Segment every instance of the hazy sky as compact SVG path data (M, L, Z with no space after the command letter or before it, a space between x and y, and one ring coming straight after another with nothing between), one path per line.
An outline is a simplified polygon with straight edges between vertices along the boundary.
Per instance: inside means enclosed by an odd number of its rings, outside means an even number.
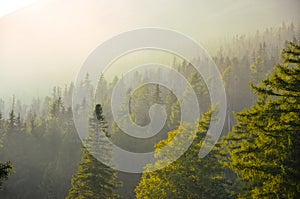
M18 10L19 9L27 6L35 2L37 0L1 0L0 3L0 17L11 13Z
M300 0L209 0L162 0L156 1L148 0L37 0L0 0L0 98L9 98L13 93L30 99L37 94L41 96L50 92L50 87L55 85L73 81L80 67L91 51L102 42L115 35L136 28L153 26L174 29L196 39L200 43L227 35L241 33L254 32L255 30L278 25L284 21L299 23L299 14ZM26 7L16 10L19 6L26 5Z

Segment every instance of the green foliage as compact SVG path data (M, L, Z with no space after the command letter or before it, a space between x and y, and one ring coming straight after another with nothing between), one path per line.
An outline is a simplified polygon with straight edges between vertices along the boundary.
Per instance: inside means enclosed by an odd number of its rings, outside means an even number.
M104 198L102 199L113 198L118 198L118 195L114 191L116 185L112 181L116 178L116 174L112 172L110 168L104 165L93 156L90 152L83 148L83 154L82 159L79 165L78 172L73 176L72 181L72 187L69 194L66 198L71 199L99 199Z
M210 188L219 192L230 192L236 197L254 197L253 193L258 192L255 197L274 198L273 195L258 195L265 189L277 190L278 186L283 187L280 192L285 193L285 188L294 189L296 181L299 177L297 173L299 150L295 150L297 135L292 133L297 125L299 111L291 112L299 102L297 97L298 81L294 76L299 74L299 70L295 65L299 64L297 49L292 43L283 56L286 61L279 68L285 75L274 76L274 81L265 82L265 86L254 87L259 93L259 99L256 111L243 112L239 116L243 122L237 125L230 139L226 140L222 147L232 147L232 153L236 153L236 159L248 158L256 164L261 165L263 161L267 161L268 168L261 166L248 169L245 162L223 170L219 165L219 160L229 167L232 162L232 157L223 153L221 148L216 148L210 156L217 157L218 163L210 157L199 162L195 161L191 153L185 154L191 163L186 162L183 157L171 167L163 171L173 178L169 181L166 175L157 171L152 174L159 178L152 178L154 183L160 182L157 187L151 183L150 178L143 187L150 187L158 193L154 198L160 198L164 194L162 188L168 192L168 197L177 198L176 191L172 196L170 190L177 190L184 193L188 197L187 191L198 194L203 193L203 197L226 197L221 194L212 196L210 192L204 192ZM0 198L10 199L21 198L65 198L71 186L71 176L79 170L78 165L81 159L85 169L98 164L91 153L85 155L86 149L80 150L81 141L78 136L74 125L73 116L83 115L84 121L79 122L80 128L86 129L89 112L93 107L93 89L88 73L77 88L72 82L69 87L65 86L64 93L60 87L54 87L52 94L44 98L34 98L31 104L22 104L20 100L13 99L13 106L7 104L0 98L0 146L0 163L10 161L14 166L16 172L11 174L2 186L0 193ZM234 122L232 111L239 112L246 107L250 107L254 101L248 85L249 80L256 84L266 76L265 72L270 71L278 60L280 50L285 44L285 40L295 38L296 33L292 25L277 27L258 32L255 37L244 35L237 35L215 42L221 49L208 49L215 55L213 59L223 74L226 84L228 115L228 128L223 130L223 134L227 134L227 129L231 129ZM162 86L154 85L147 85L136 90L132 97L128 83L120 76L122 82L130 100L129 108L133 120L138 124L145 125L149 123L149 107L156 103L161 104L165 107L168 116L166 124L161 132L147 140L135 139L120 130L114 122L111 112L110 95L119 78L115 77L110 83L106 81L102 73L96 89L95 99L103 105L103 112L108 123L107 132L112 132L112 139L115 144L127 150L140 153L152 151L154 144L158 141L166 138L166 132L170 131L168 141L178 132L177 128L180 124L180 112L179 101L171 91ZM187 79L195 91L200 102L201 112L205 111L209 104L207 89L191 64L179 59L179 61L174 60L173 66ZM124 186L117 191L126 198L134 198L134 189L140 178L140 174L131 174L119 172L117 178L124 182ZM194 166L197 171L193 172L209 182L206 189L199 178L196 181L201 189L192 189L191 181L188 177L184 177L188 171L187 166ZM203 165L208 165L205 171L215 170L219 177L211 182L203 170ZM135 73L137 83L146 78L150 78L147 73ZM83 98L72 102L72 92L77 92ZM172 157L181 146L177 145L168 155ZM263 172L259 173L258 168L271 171L272 175L267 175ZM175 85L174 78L163 76L169 83ZM220 190L213 186L210 182L222 183ZM187 133L198 131L194 127L183 131ZM183 182L187 182L190 188L185 191ZM278 173L282 171L282 178L278 178L274 171ZM239 150L241 142L245 142L243 150ZM281 170L274 166L275 163L283 166ZM122 109L128 108L128 104L123 103ZM93 163L89 165L85 164L89 159ZM73 102L76 109L70 109ZM96 124L91 117L90 124ZM199 64L204 60L196 59ZM219 182L221 172L223 180ZM265 137L261 132L266 130ZM156 76L161 74L158 69ZM287 70L284 65L290 65ZM291 139L285 139L287 134ZM212 165L216 164L216 171ZM112 175L108 175L108 182ZM275 100L267 106L268 102ZM285 197L282 193L279 197Z
M240 177L242 182L240 190L236 190L236 195L240 198L300 198L300 186L299 182L300 176L299 162L300 152L300 57L300 46L293 43L289 43L287 48L282 52L283 63L276 66L274 73L271 75L258 86L253 86L259 98L255 106L238 114L237 117L238 122L233 130L225 140L228 144L228 151L230 154L230 161L225 164L235 172Z
M51 109L60 99L48 98L46 109L42 111L43 115L38 116L33 109L30 110L28 116L23 119L19 113L16 118L14 108L10 113L8 119L3 119L1 127L1 139L3 142L3 146L0 151L1 162L9 161L14 165L15 171L3 185L3 189L0 192L0 198L45 198L49 197L56 198L64 198L67 194L67 192L70 187L70 181L72 174L75 170L78 161L80 157L80 146L72 118L72 113L69 108L67 112L62 105L52 115Z
M203 119L199 123L198 127L195 128L190 125L186 124L171 132L169 134L168 138L159 142L156 146L156 156L159 160L153 165L148 165L146 168L146 172L143 173L141 181L135 190L137 198L141 198L145 199L149 198L182 198L186 199L205 198L228 198L229 196L224 187L222 181L222 176L223 168L218 160L219 148L215 148L209 155L204 158L200 159L198 155L200 147L201 147L210 122L212 112L210 111L203 115ZM170 162L178 151L182 150L183 144L180 140L185 138L183 137L188 136L188 139L193 139L193 142L189 149L178 159L164 168L153 172L147 172L147 169L154 167L154 168L158 168L165 162ZM160 149L167 144L170 145L171 149L167 151L167 154L161 154ZM195 136L192 136L192 131L195 131ZM179 138L174 136L178 134Z
M100 158L107 162L111 156L111 149L109 143L105 143L104 136L108 136L107 127L108 129L107 123L105 120L101 106L97 105L94 113L94 117L90 118L89 125L89 133L85 141L86 147L83 147L83 156L78 168L78 172L73 176L72 181L72 187L69 192L68 199L98 199L119 198L115 191L118 185L116 182L116 172L111 168L105 165L96 158L102 157Z
M5 162L7 163L0 163L0 188L1 186L3 181L7 179L7 178L10 174L12 172L13 168L12 164L9 162Z

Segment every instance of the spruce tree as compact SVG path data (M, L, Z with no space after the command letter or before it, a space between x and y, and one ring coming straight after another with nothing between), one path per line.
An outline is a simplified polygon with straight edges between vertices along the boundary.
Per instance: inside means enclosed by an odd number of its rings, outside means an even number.
M7 163L0 163L0 188L1 186L3 181L7 179L7 178L10 174L12 172L13 168L12 164L9 162L5 162Z
M14 110L13 108L9 114L8 125L9 130L13 130L15 128L16 124L16 117L14 111Z
M69 192L68 199L101 199L116 198L120 197L116 194L115 190L118 185L116 182L116 172L111 168L105 165L101 161L106 161L108 161L111 157L111 146L102 138L105 136L109 136L107 131L108 127L107 123L105 120L101 106L97 105L93 116L89 121L89 132L88 136L85 141L85 147L82 147L83 151L82 159L80 163L78 168L78 172L74 175L71 181L72 187ZM101 157L101 160L100 162L97 158Z
M7 179L7 178L11 172L13 168L12 164L9 162L1 163L0 161L0 188L1 186L3 181ZM3 120L2 115L0 111L0 149L2 146L2 137L4 133L4 131Z
M211 120L212 111L205 113L198 126L194 127L188 124L184 124L184 126L179 126L179 128L169 133L168 138L159 142L156 146L156 156L158 159L154 165L148 165L146 168L146 172L143 173L141 181L135 190L137 198L149 199L154 198L180 198L184 199L189 198L228 198L229 194L225 190L223 185L221 176L223 171L223 168L218 160L219 148L215 147L213 151L207 156L201 159L198 155ZM192 144L186 152L178 159L164 168L153 172L147 172L147 169L154 167L157 168L165 161L169 161L174 158L174 154L182 150L183 144L180 140L183 136L189 136L189 139L193 139ZM160 149L167 144L171 145L171 150L166 153L168 154L161 154ZM169 143L175 139L180 139L177 145ZM196 137L192 136L191 131L196 131ZM175 138L176 134L180 137Z
M289 43L287 48L283 50L282 54L283 62L277 65L272 75L267 78L259 85L252 86L258 96L257 104L249 109L241 112L237 116L237 124L225 140L227 141L230 158L229 162L224 164L231 168L240 178L242 183L241 189L236 191L236 196L240 198L300 198L300 186L299 182L300 176L299 162L300 152L300 46L294 43Z

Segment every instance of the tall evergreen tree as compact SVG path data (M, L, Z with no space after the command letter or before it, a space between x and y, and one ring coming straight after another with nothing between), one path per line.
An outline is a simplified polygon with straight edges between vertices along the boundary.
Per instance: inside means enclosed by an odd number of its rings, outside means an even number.
M14 111L14 110L13 108L9 114L8 124L9 130L11 130L15 128L16 124L16 117Z
M258 99L256 105L251 108L240 113L237 116L238 123L225 140L228 141L228 147L230 155L230 161L225 164L239 175L243 185L241 190L237 190L236 195L240 198L300 198L300 171L299 167L300 163L299 156L300 158L300 46L294 43L289 43L287 48L282 51L283 63L277 65L273 74L266 79L258 86L252 86L258 95Z
M146 168L146 172L143 173L141 181L135 190L137 198L149 199L152 198L180 198L184 199L191 198L189 199L204 198L228 198L229 194L225 190L223 185L221 176L223 169L218 159L218 148L215 148L209 155L204 158L200 159L198 155L200 147L201 147L209 126L212 112L210 111L205 114L204 115L197 128L191 127L190 129L187 124L169 133L169 137L167 139L160 142L156 145L156 156L159 160L153 165L149 165ZM153 172L147 172L147 169L152 167L157 168L162 164L162 161L170 161L178 151L182 150L181 142L179 141L176 145L169 143L175 139L183 139L181 136L187 136L194 141L188 150L178 159L164 168ZM160 149L167 144L171 145L171 150L164 154L160 153ZM196 137L191 136L191 131L196 131ZM174 137L178 134L179 137Z
M6 178L7 180L7 178L11 172L13 168L12 164L9 162L5 162L7 163L0 163L0 188L2 184L2 183Z
M108 132L107 130L108 126L103 114L102 107L99 105L97 105L93 116L89 121L89 132L88 136L85 141L86 143L85 147L83 147L83 154L82 159L79 165L78 172L73 176L72 181L72 187L69 192L68 199L99 199L116 198L120 197L116 194L115 190L118 185L116 182L116 172L111 168L105 165L100 161L97 158L101 157L103 161L108 161L111 157L111 148L109 144L104 141L103 136L108 136Z
M2 163L0 161L0 188L1 186L3 181L7 179L7 178L11 172L13 168L12 164L10 162ZM2 114L0 112L0 149L2 146L2 137L4 133L4 130Z

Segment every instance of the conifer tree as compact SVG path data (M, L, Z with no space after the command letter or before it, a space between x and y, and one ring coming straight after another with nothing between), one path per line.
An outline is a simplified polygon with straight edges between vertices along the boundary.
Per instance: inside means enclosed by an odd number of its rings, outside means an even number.
M6 178L7 180L7 178L11 172L13 168L12 164L9 162L5 162L7 163L0 163L0 188L2 184L2 183Z
M6 178L7 180L7 178L11 172L13 168L12 164L10 162L2 163L0 161L0 188L2 184L2 183ZM2 115L0 111L0 149L2 146L2 137L4 133L4 131L3 120Z
M89 132L88 136L85 141L85 147L83 147L83 152L82 159L80 163L78 168L78 172L73 176L72 180L72 187L69 192L68 199L99 199L116 198L120 197L115 193L115 190L118 185L116 182L116 172L111 168L105 165L100 161L97 158L101 157L103 161L109 161L111 154L111 149L109 144L104 141L103 136L108 136L108 132L107 130L108 126L103 114L102 107L99 105L97 105L93 116L89 121Z
M146 172L143 173L141 181L135 190L137 198L149 199L152 198L180 198L184 199L189 198L228 198L229 194L225 190L223 185L221 182L222 167L218 160L218 148L215 148L209 155L202 159L200 159L198 155L200 147L202 146L203 140L207 132L211 117L212 112L210 111L203 115L203 119L199 123L198 127L194 128L194 127L189 128L190 125L186 124L171 132L169 134L167 139L160 142L156 145L156 156L159 160L153 165L148 165L146 168ZM183 138L180 136L189 136L189 139L193 139L192 144L188 150L178 159L164 168L153 172L147 172L147 169L153 167L158 167L164 161L170 161L177 152L182 149L181 142L179 142L176 146L169 142ZM161 154L160 149L167 144L171 144L171 150L166 153L168 154ZM196 137L190 136L192 131L196 131ZM174 138L180 131L179 138Z
M300 186L299 182L300 176L299 162L300 152L300 52L300 46L294 43L289 43L287 48L282 51L283 63L277 65L273 74L266 79L259 85L252 86L257 94L258 98L256 105L249 109L241 112L237 116L238 123L226 139L230 156L230 161L225 164L235 172L241 179L243 185L241 190L237 190L236 195L240 198L300 198Z
M15 115L14 110L13 108L9 114L8 124L9 130L11 130L15 128L16 122L16 116Z

